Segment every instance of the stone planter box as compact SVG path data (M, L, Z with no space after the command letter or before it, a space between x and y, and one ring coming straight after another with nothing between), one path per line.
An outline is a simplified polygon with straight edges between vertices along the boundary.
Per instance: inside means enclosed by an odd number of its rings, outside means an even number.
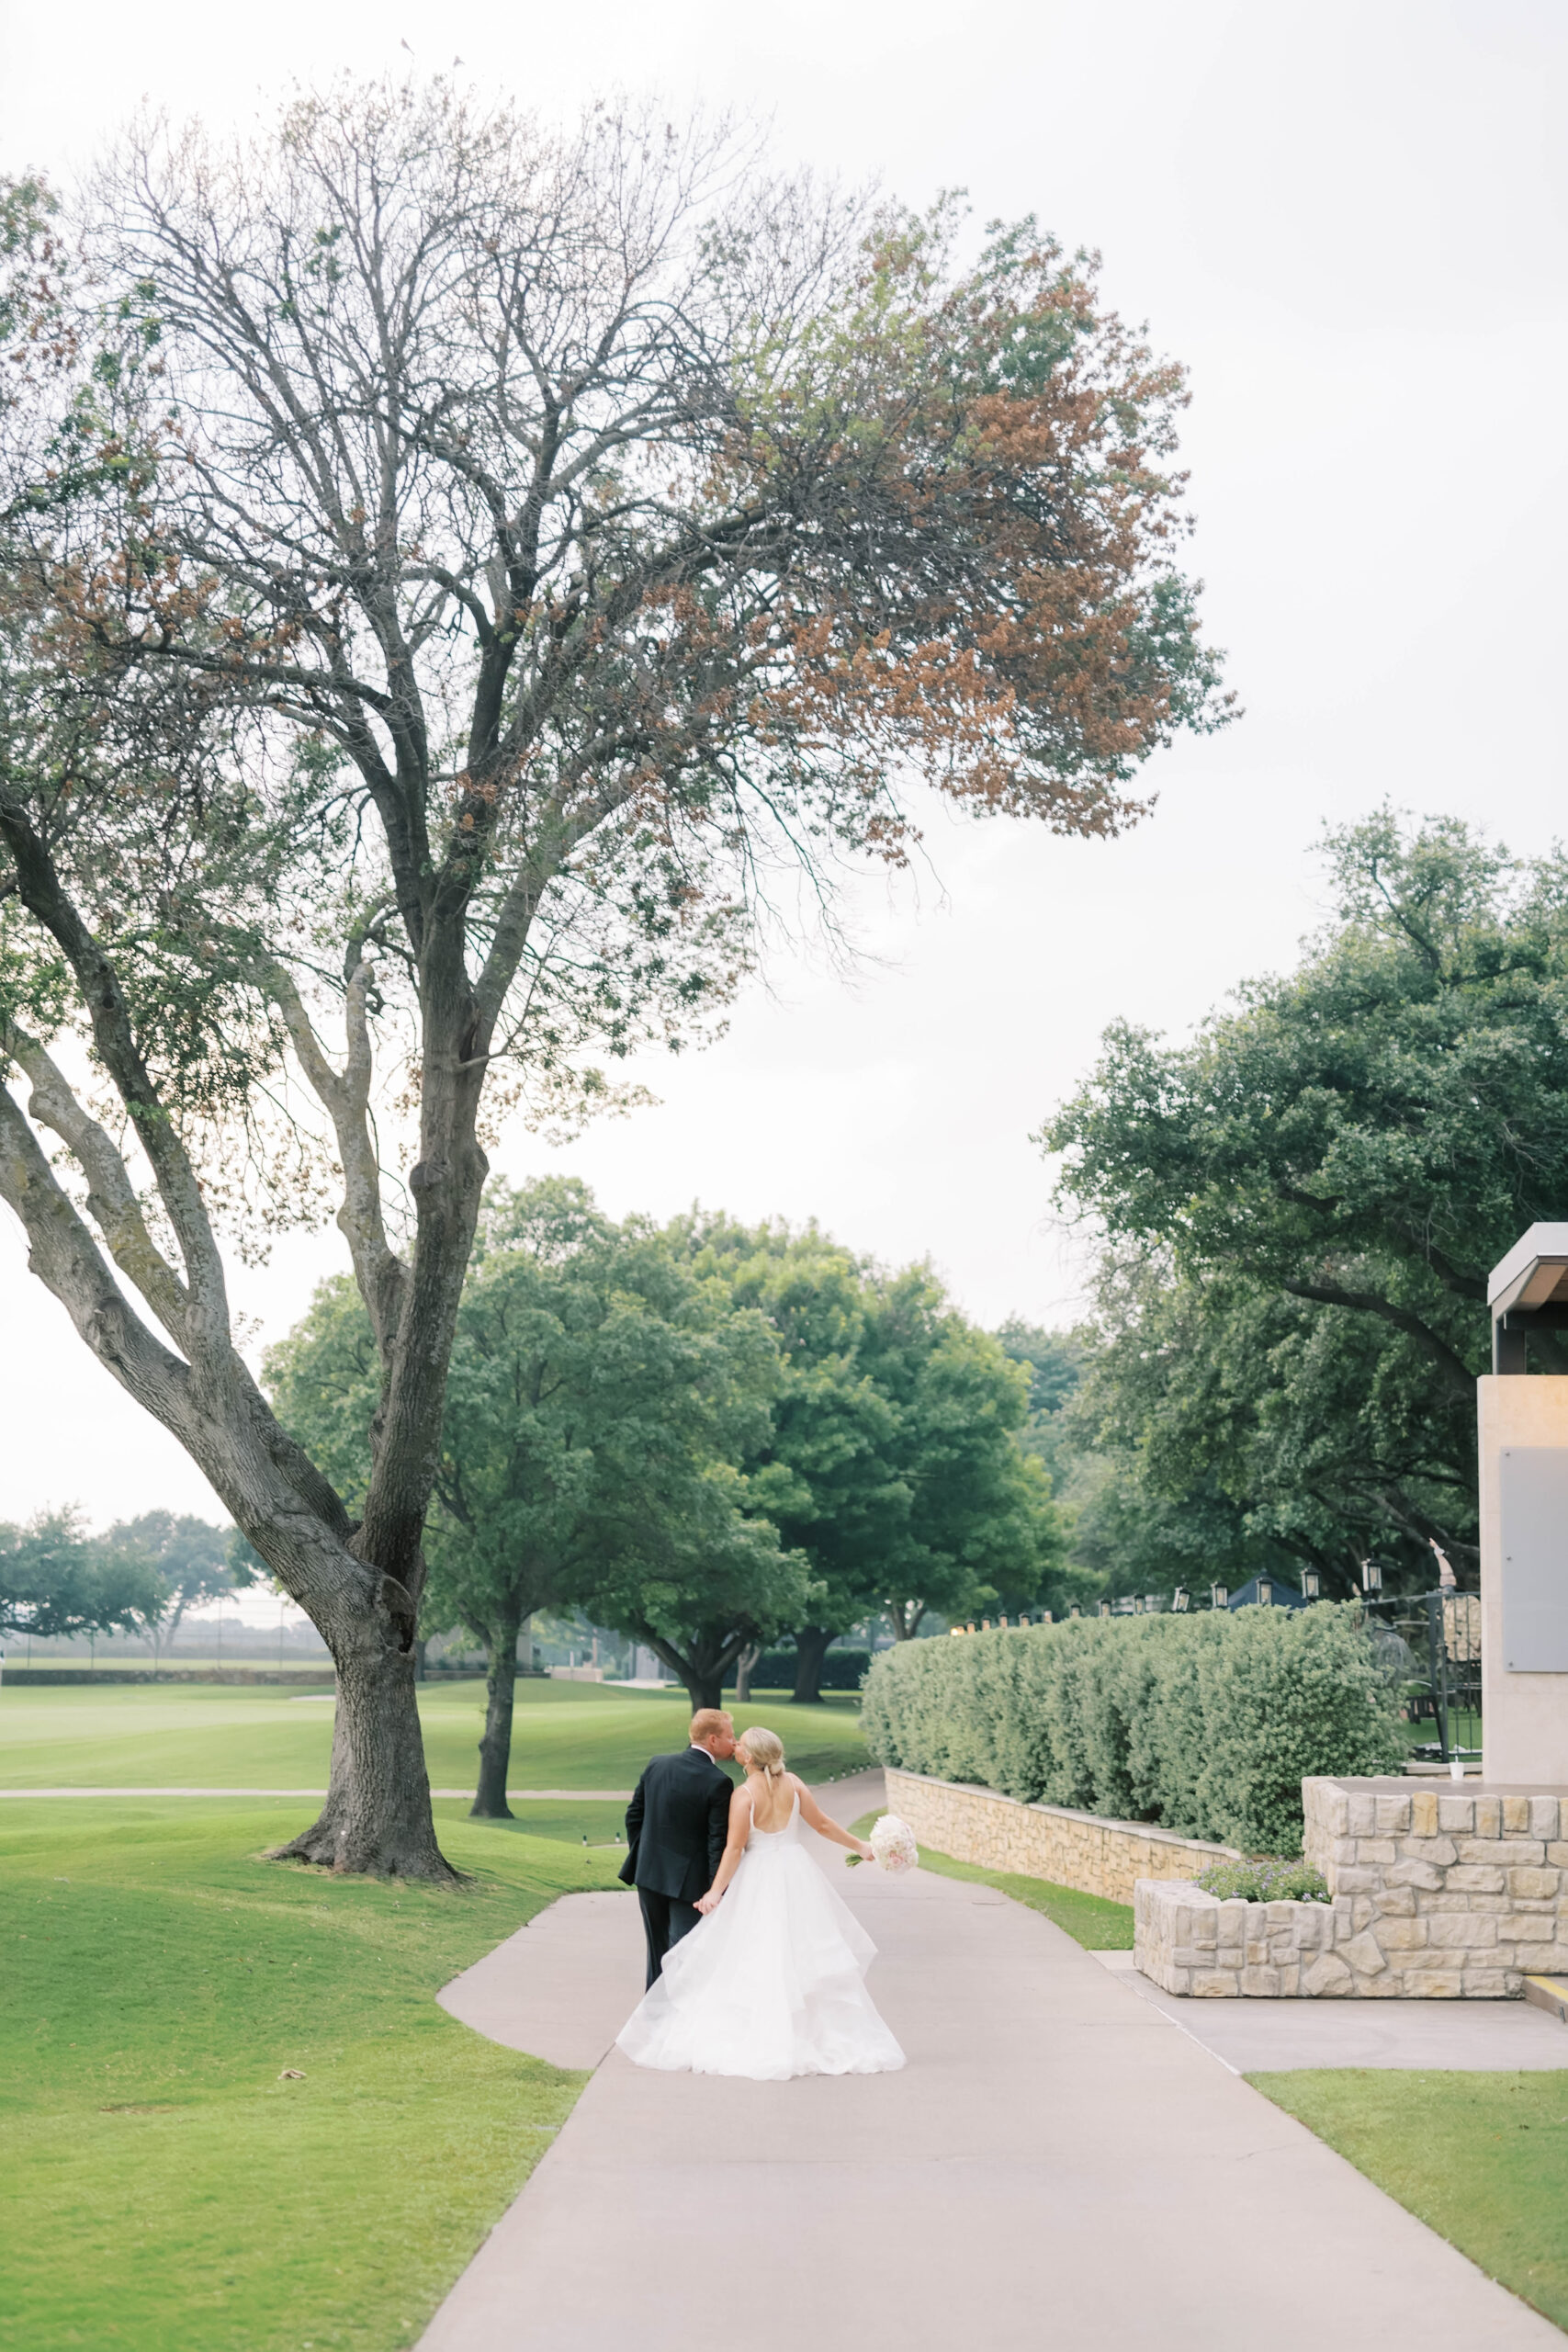
M1568 1788L1540 1791L1468 1783L1447 1792L1401 1780L1314 1779L1303 1782L1305 1859L1325 1875L1330 1904L1221 1902L1192 1886L1141 1881L1135 1894L1135 1962L1140 1971L1169 1992L1206 1996L1515 1997L1528 1975L1568 1973Z
M1201 1997L1343 1996L1357 1991L1351 1970L1334 1950L1339 1921L1333 1905L1284 1901L1263 1903L1217 1899L1193 1884L1144 1880L1137 1884L1134 1902L1134 1962L1139 1971L1168 1992Z
M1033 1877L1122 1904L1131 1904L1139 1880L1185 1880L1210 1862L1240 1859L1233 1849L1182 1838L1148 1824L1126 1823L1048 1804L1024 1803L997 1792L888 1768L886 1776L888 1808L907 1821L919 1842L954 1859L976 1866Z

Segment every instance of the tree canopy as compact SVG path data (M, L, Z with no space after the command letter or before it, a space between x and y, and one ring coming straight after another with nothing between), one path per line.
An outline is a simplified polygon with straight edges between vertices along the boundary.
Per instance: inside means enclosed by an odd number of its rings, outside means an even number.
M806 1696L812 1696L828 1641L868 1613L886 1613L898 1639L911 1635L928 1612L949 1618L998 1604L1001 1592L1032 1603L1060 1556L1061 1530L1043 1466L1019 1442L1028 1411L1028 1384L999 1344L955 1311L926 1266L890 1272L857 1258L809 1227L797 1233L777 1220L750 1229L722 1217L692 1216L684 1229L696 1266L723 1279L734 1298L765 1314L777 1337L784 1370L763 1450L751 1469L757 1491L787 1543L811 1562L816 1614L795 1628Z
M1389 813L1329 837L1337 914L1292 975L1249 985L1185 1047L1118 1027L1090 1083L1045 1126L1043 1142L1064 1155L1063 1196L1095 1221L1106 1240L1096 1347L1076 1424L1106 1448L1123 1485L1180 1517L1189 1555L1202 1553L1204 1518L1222 1556L1274 1545L1325 1572L1328 1589L1349 1590L1359 1555L1376 1548L1410 1577L1428 1578L1433 1537L1460 1562L1475 1561L1474 1378L1488 1363L1487 1273L1529 1224L1558 1215L1568 1186L1568 871L1561 857L1519 863L1451 820L1409 828ZM1537 1343L1547 1369L1562 1367L1562 1342L1548 1333Z
M254 1585L258 1576L253 1555L234 1532L193 1516L155 1510L109 1526L99 1542L106 1555L124 1555L150 1567L152 1579L152 1606L141 1613L141 1624L155 1643L173 1643L186 1610Z
M799 1558L784 1554L739 1464L766 1427L779 1364L763 1319L699 1280L645 1218L617 1226L601 1214L581 1182L554 1179L488 1193L459 1315L431 1521L425 1619L434 1631L461 1620L487 1647L491 1686L475 1812L503 1818L517 1640L522 1623L537 1610L584 1607L648 1644L683 1677L696 1704L716 1703L716 1687L748 1641L773 1634L799 1612L807 1588ZM322 1284L305 1320L267 1358L276 1409L353 1501L370 1476L369 1422L378 1390L369 1322L351 1281Z
M485 1138L519 1090L538 1116L615 1099L602 1062L705 1033L753 955L752 909L780 869L904 854L913 778L969 807L1108 834L1135 817L1138 765L1178 728L1217 725L1224 707L1173 547L1183 524L1173 433L1183 385L1103 307L1091 269L1027 221L994 230L975 260L960 260L953 208L921 216L774 174L722 131L604 108L555 130L446 86L345 84L298 100L248 144L154 125L131 134L91 181L64 249L36 187L7 191L0 235L0 1189L86 1346L194 1457L267 1567L321 1629L339 1669L339 1730L323 1814L290 1850L337 1866L440 1874L412 1696L413 1645L457 1312L488 1170ZM334 1195L378 1363L370 1473L356 1513L274 1418L236 1349L224 1256Z

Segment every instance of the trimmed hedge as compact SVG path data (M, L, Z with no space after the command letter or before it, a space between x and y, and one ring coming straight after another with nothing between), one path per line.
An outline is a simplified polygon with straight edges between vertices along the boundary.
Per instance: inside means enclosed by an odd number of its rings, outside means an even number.
M878 1762L1123 1820L1144 1820L1256 1854L1300 1855L1303 1826L1300 1781L1310 1774L1361 1774L1398 1768L1398 1700L1357 1619L1355 1604L1317 1604L1297 1612L1255 1606L1232 1612L1071 1621L1058 1625L900 1643L872 1664L860 1717L870 1751Z

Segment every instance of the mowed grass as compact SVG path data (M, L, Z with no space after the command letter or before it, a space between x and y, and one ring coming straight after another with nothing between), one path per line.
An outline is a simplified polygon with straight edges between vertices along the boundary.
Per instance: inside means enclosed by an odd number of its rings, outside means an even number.
M410 2344L569 2112L582 2078L500 2048L445 2016L434 1992L562 1892L615 1885L615 1849L569 1841L467 1823L458 1805L441 1807L443 1845L471 1878L460 1891L343 1880L261 1859L298 1821L287 1804L111 1798L9 1803L0 1809L5 1984L0 2001L0 2110L6 2151L7 2225L0 2243L0 2339L39 2352L294 2352L304 2345L378 2352Z
M1283 2109L1299 2119L1400 2203L1460 2249L1481 2268L1562 2327L1568 2328L1568 2237L1562 2223L1568 2206L1568 2071L1507 2074L1357 2069L1254 2074L1247 2078Z
M280 1687L190 1685L0 1689L0 1788L148 1786L304 1789L325 1786L333 1709L330 1698L300 1696ZM514 1788L631 1789L650 1754L682 1746L690 1708L684 1693L628 1691L610 1686L525 1679L517 1684L510 1783ZM774 1727L784 1741L791 1765L809 1781L844 1775L867 1762L854 1699L848 1694L798 1709L784 1695L763 1694L740 1712L747 1720ZM482 1684L423 1687L420 1698L429 1772L434 1788L473 1789L483 1716Z
M1025 1875L997 1871L963 1862L921 1846L920 1867L954 1879L990 1886L1047 1917L1084 1948L1096 1951L1130 1950L1134 1948L1134 1915L1132 1907ZM870 1812L852 1824L853 1834L866 1838L878 1815Z
M333 1709L262 1687L190 1686L0 1690L0 1788L87 1785L104 1795L0 1803L0 2126L6 2152L7 2228L0 2243L0 2340L39 2352L282 2352L306 2346L379 2352L412 2343L568 2112L582 2078L496 2047L447 2018L434 2000L438 1988L562 1893L616 1884L624 1805L583 1797L520 1802L514 1823L470 1824L462 1802L436 1801L442 1847L468 1878L458 1892L345 1880L264 1860L309 1818L309 1806L287 1799L141 1799L114 1794L116 1785L311 1788L326 1780ZM629 1789L650 1755L682 1744L688 1712L684 1694L630 1693L594 1686L520 1682L512 1785ZM744 1711L778 1724L800 1770L816 1779L859 1770L866 1759L852 1702L796 1710L781 1700ZM421 1694L432 1783L472 1787L483 1689L466 1684Z

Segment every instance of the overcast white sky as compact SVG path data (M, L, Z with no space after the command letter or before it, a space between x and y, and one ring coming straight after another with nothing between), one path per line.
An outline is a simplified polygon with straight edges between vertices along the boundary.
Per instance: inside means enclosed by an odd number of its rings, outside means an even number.
M1065 843L1017 825L936 820L919 881L866 884L855 911L871 958L852 985L806 957L777 961L706 1057L645 1073L663 1102L558 1154L520 1131L500 1162L514 1177L554 1165L581 1172L611 1210L668 1214L696 1197L746 1216L815 1216L847 1242L897 1262L929 1253L971 1314L1067 1319L1073 1262L1048 1226L1048 1175L1028 1135L1090 1066L1103 1025L1121 1015L1179 1034L1245 975L1283 965L1320 914L1315 836L1382 800L1485 820L1520 852L1541 850L1563 829L1564 458L1561 408L1568 341L1562 257L1568 15L1558 0L1119 0L1119 6L802 0L771 7L601 0L593 7L290 0L243 10L165 0L155 9L0 0L0 170L39 166L63 180L141 96L220 121L249 116L288 84L361 69L450 67L549 112L616 85L769 114L779 153L883 183L914 202L962 185L982 216L1032 209L1066 242L1100 247L1111 299L1191 370L1185 438L1207 619L1247 715L1220 739L1182 745L1155 763L1156 816L1121 843ZM88 1360L56 1306L28 1276L16 1227L0 1225L0 1519L73 1499L99 1521L156 1505L215 1511L206 1482ZM286 1329L335 1257L335 1238L293 1242L236 1286L265 1337Z

